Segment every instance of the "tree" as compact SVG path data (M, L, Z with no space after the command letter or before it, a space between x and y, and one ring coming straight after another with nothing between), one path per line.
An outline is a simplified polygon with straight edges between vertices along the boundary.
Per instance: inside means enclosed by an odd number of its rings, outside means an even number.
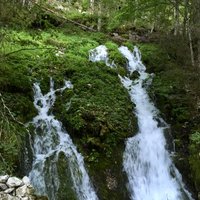
M196 62L199 69L200 69L200 1L198 0L192 0L192 10L193 14L192 12L193 29L194 41L196 45L195 44L196 54Z

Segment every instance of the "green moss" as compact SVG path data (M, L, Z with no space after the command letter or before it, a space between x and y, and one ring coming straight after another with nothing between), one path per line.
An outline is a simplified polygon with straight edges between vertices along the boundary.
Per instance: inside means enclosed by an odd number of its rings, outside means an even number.
M117 147L112 148L112 153L110 153L110 156L106 156L102 153L98 154L94 149L92 153L92 159L93 157L94 161L88 161L87 155L84 157L86 157L87 165L89 169L91 179L92 179L98 195L99 199L105 200L110 199L114 199L118 200L125 199L129 199L129 195L126 187L127 179L127 178L123 171L122 164L124 146L122 143L117 145Z
M73 181L71 177L71 175L69 165L65 156L63 153L60 153L59 156L59 162L58 160L59 165L57 166L58 168L59 183L60 182L59 188L57 194L57 198L60 199L73 200L77 200L77 196L75 190L74 191Z
M159 45L151 43L146 43L148 44L139 43L141 44L137 44L142 54L142 60L145 65L146 65L147 69L147 71L151 72L156 73L167 70L170 68L171 70L171 67L169 63L169 60L167 56L167 52L162 49Z
M153 91L157 98L159 102L159 105L163 105L162 110L166 115L171 117L171 120L175 120L177 124L178 123L182 123L187 121L190 119L192 106L190 102L192 101L191 97L189 95L185 95L186 91L186 89L185 84L183 80L187 80L188 78L188 73L187 73L180 69L174 68L176 69L169 70L165 72L161 72L156 76L155 77L153 81Z
M125 67L126 63L126 58L125 60L124 56L122 56L118 49L118 45L116 43L109 41L108 40L105 44L105 45L108 49L109 56L110 60L110 62L114 61L114 62L117 66L119 69L123 67Z
M199 191L200 191L200 133L199 131L195 131L190 137L190 155L189 160L191 168L192 173L192 177L194 181L196 189Z

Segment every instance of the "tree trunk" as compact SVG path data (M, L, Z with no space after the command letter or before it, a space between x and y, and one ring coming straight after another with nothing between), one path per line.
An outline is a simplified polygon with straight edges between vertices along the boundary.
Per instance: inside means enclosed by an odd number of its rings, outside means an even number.
M192 40L191 31L188 23L188 29L187 27L188 32L188 36L190 49L191 61L192 66L195 66L194 54Z
M91 14L94 14L95 6L95 0L90 0L90 6Z
M197 64L199 68L200 71L200 39L199 39L197 44L198 46L198 56L197 61L198 63Z
M101 0L98 2L98 15L97 28L98 31L101 31L102 25L102 5Z
M188 8L189 4L188 0L184 0L184 12L183 27L183 35L186 37L188 31L187 29L188 19L189 21L188 15L189 11L188 13Z
M174 35L176 36L179 32L179 0L175 0L174 5L174 16L175 20L174 29Z
M196 58L196 62L199 69L200 69L200 0L193 0L193 5L192 9L193 13L193 17L194 29L193 28L194 36L194 40L197 46L196 47L196 52L197 50L196 56L197 54Z

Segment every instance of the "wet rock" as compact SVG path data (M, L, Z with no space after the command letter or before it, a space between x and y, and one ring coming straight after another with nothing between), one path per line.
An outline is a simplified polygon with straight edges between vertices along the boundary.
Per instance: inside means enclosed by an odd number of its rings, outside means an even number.
M20 178L15 177L11 177L7 180L6 185L7 183L8 187L18 187L22 185L23 184L22 180L18 179Z

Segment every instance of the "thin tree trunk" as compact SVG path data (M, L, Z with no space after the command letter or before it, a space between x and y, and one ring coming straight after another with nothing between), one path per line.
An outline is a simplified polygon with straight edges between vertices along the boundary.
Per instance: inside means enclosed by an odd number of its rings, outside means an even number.
M174 31L174 35L177 35L179 32L179 1L177 0L175 0L174 5L175 3L174 8L175 6L174 14L175 20Z
M188 26L187 30L188 28L188 36L190 48L191 62L192 66L195 66L195 63L194 54L192 40L191 31L189 25Z
M196 48L197 54L195 55L197 55L196 59L196 63L199 69L200 69L200 0L193 0L192 3L193 3L192 7L193 15L194 31L193 29L194 34L194 38L196 42L197 47Z
M188 8L189 4L188 0L184 0L184 13L183 28L183 35L186 36L187 34L187 30L188 16Z
M101 0L98 2L98 16L97 29L99 31L101 31L102 25L102 7Z
M90 6L91 14L94 14L95 6L95 0L90 0Z
M198 60L197 58L198 62L198 67L200 70L200 40L199 38L197 45L198 45L197 50L198 48Z

